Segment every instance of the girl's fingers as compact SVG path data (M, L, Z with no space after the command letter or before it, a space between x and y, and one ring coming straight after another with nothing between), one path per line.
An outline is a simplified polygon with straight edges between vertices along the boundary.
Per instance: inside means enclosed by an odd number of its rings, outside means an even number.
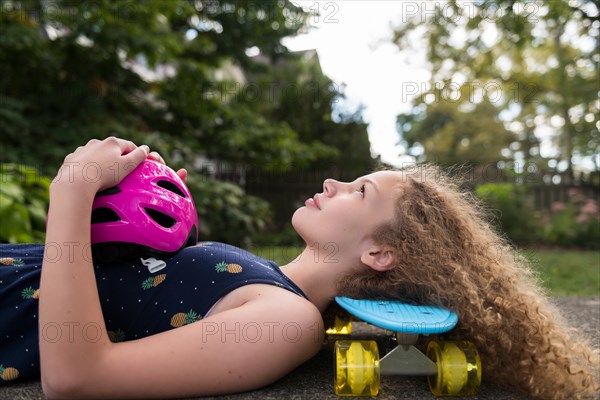
M177 175L181 178L183 182L185 182L187 178L187 170L182 168L177 171Z
M123 157L126 164L136 166L140 164L147 158L149 151L148 146L144 145L137 147L128 153Z
M110 142L113 141L121 148L121 155L126 155L132 152L138 148L136 144L131 141L113 137L110 137L105 140Z
M155 152L151 152L148 156L150 158L156 161L166 165L165 161L164 160L159 154L160 153Z

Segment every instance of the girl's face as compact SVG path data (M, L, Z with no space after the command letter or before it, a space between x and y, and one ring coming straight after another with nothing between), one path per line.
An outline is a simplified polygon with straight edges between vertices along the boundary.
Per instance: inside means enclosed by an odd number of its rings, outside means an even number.
M394 212L394 201L398 193L398 187L402 180L402 173L395 171L379 171L359 178L352 182L346 183L330 179L325 180L323 186L323 192L315 195L313 199L308 199L303 207L297 209L292 218L292 224L297 232L309 246L318 248L329 249L332 254L337 251L343 251L345 255L349 251L360 251L364 241L373 231L375 227L393 218Z

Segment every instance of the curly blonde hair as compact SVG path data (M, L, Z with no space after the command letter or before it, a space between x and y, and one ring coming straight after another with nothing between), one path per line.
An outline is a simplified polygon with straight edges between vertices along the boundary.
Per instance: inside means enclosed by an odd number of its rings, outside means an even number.
M409 172L401 171L402 181L395 205L395 219L376 228L371 236L376 243L390 245L397 249L398 255L394 268L385 272L377 272L365 266L359 274L345 277L339 284L340 295L363 298L393 298L408 302L444 306L456 311L460 322L451 335L473 341L481 355L484 377L499 383L518 387L533 397L543 399L563 399L584 398L598 393L599 387L595 378L598 366L598 350L593 350L588 342L567 326L556 307L551 304L537 282L535 273L503 236L494 230L485 207L469 192L460 190L458 182L435 166L423 165Z

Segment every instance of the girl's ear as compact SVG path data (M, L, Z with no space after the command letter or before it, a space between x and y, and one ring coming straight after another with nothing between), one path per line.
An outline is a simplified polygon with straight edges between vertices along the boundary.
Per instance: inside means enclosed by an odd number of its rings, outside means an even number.
M361 256L361 260L363 264L367 265L373 269L381 272L389 270L393 268L395 264L396 255L396 251L392 246L387 246L371 245Z

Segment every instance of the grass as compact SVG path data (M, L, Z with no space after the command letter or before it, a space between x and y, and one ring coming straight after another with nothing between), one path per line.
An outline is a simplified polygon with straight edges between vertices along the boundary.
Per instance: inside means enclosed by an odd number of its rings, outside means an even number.
M286 264L290 262L300 254L303 250L303 248L297 247L273 246L268 247L258 247L250 249L252 253L260 257L275 261L278 265L282 265Z
M543 285L549 289L549 294L556 297L561 296L600 296L600 251L547 250L529 250L524 253L527 258L533 261L533 265L538 272Z
M539 274L542 285L548 289L550 295L555 297L566 296L600 296L600 251L545 250L533 250L527 249L519 252L519 256L525 257ZM281 265L291 262L303 249L296 247L262 247L252 249L253 254L272 260Z

